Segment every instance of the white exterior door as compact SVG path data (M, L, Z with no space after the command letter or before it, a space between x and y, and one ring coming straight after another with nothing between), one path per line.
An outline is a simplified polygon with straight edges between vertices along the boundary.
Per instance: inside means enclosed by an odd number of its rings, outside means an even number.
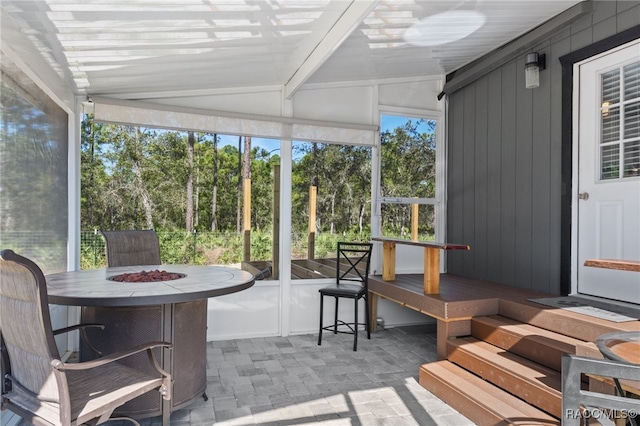
M578 65L579 92L578 151L576 204L578 224L577 240L577 293L640 304L640 273L585 267L583 262L590 258L640 260L640 40L632 44Z

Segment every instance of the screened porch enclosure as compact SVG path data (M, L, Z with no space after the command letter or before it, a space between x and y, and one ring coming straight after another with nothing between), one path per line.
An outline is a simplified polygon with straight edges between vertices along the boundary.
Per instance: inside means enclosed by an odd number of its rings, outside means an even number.
M182 236L163 236L169 264L196 261L212 264L227 263L220 239L231 239L242 255L234 265L240 269L245 260L272 274L244 291L206 300L206 324L201 328L207 344L207 386L220 393L179 413L185 423L327 422L339 418L385 423L388 411L366 397L396 400L410 424L465 422L451 408L477 424L540 420L552 425L564 423L561 360L566 355L601 357L595 341L606 332L640 332L640 315L620 322L546 305L531 299L581 296L638 314L638 272L594 268L581 257L637 257L638 153L638 59L640 55L640 3L623 0L494 1L294 0L243 2L96 0L89 5L79 0L1 1L0 243L32 257L47 273L81 270L86 262L101 267L97 225L83 229L83 220L103 213L132 227L180 227ZM83 196L84 182L107 182L108 173L134 174L135 167L117 167L114 159L85 176L84 114L91 114L96 123L187 135L147 144L155 150L152 186L167 199L150 199L164 208L158 223L147 215L139 184L132 184L131 211L116 211L114 203ZM335 241L324 236L375 240L368 293L378 329L353 352L353 336L316 343L320 314L328 325L334 317L330 309L320 312L318 290L334 280L320 260L330 260ZM213 195L213 134L236 138L228 152L233 164L217 164L233 178L218 181L219 197L229 197L226 208L203 196L189 228L185 155L193 135L194 164L207 157L191 182L193 191ZM367 370L356 378L330 370L336 365L293 365L289 361L316 363L324 355L353 359ZM399 117L434 125L430 132L405 127L408 144L384 122ZM80 307L50 306L54 328L78 322ZM257 159L251 172L251 209L244 210L244 153ZM581 214L604 204L610 228L589 226ZM262 150L242 150L245 139L274 141ZM55 342L68 356L79 348L76 337ZM332 209L332 192L348 199L349 210ZM210 238L197 227L203 224L232 232ZM384 238L422 239L420 247L394 242L383 247ZM326 169L312 167L315 148L329 159ZM312 411L337 400L341 404L328 414ZM421 167L408 166L397 153L420 159ZM597 277L594 288L581 287L588 272ZM343 303L338 316L353 318L353 307ZM283 373L295 380L294 388L280 387ZM604 229L611 245L600 244L595 230ZM606 88L619 77L620 97ZM94 214L84 215L82 204L92 200ZM592 377L588 386L600 389L609 386ZM594 236L591 252L578 245ZM94 186L95 193L114 190L117 186ZM635 273L629 281L616 280L617 274ZM350 185L350 191L338 192L340 179ZM591 185L618 190L597 194ZM537 65L537 85L527 81ZM84 237L96 244L85 254ZM616 195L614 202L602 203L603 195ZM439 293L429 292L436 276ZM262 374L268 363L279 370ZM458 35L452 40L438 37L444 33ZM637 269L637 260L622 262ZM99 223L116 227L117 220Z
M302 312L315 308L314 295L317 285L324 285L335 277L335 247L338 241L367 241L371 238L372 148L362 145L294 141L291 145L292 171L298 175L291 180L292 196L290 214L292 218L290 271L293 285L299 280L305 303L300 305ZM237 204L239 210L249 203L248 225L239 220L236 228L235 211L236 201L248 193L236 183L240 175L218 183L218 194L223 201L225 192L231 192L232 209L220 207L228 224L222 241L206 229L211 221L203 211L197 215L200 226L193 231L156 229L163 247L163 261L167 263L234 264L259 275L268 270L267 277L258 284L270 289L255 290L273 295L257 297L273 301L281 286L279 262L275 267L272 259L279 259L279 234L265 218L281 210L273 197L280 189L275 177L282 167L282 144L277 140L252 137L250 199ZM437 118L423 118L384 115L393 123L385 127L381 149L386 162L396 161L395 174L382 177L381 192L397 197L386 197L382 208L381 227L386 234L408 237L414 225L424 239L434 239L436 228L435 214L436 170L436 141L441 140L436 131ZM107 193L89 185L93 175L104 175L93 166L100 163L113 175L124 165L127 172L127 142L149 158L156 152L160 153L160 161L148 160L152 164L162 164L162 153L168 153L176 164L163 166L163 183L159 184L161 199L154 204L177 198L170 193L183 194L184 187L168 185L167 180L177 179L171 167L182 168L183 157L176 157L176 141L186 141L188 132L117 125L89 120L84 126L88 131L83 134L83 180L83 224L98 215L95 209L112 210L118 202L91 201L91 194ZM193 139L197 141L194 151L196 159L212 157L211 146L215 137L220 176L230 176L222 167L242 169L243 137L195 132ZM265 335L278 335L278 305L270 302L252 305L242 316L249 317L248 311L256 312L260 320L234 321L238 328L266 326ZM104 266L104 244L98 231L83 230L81 247L82 264L88 268ZM390 304L391 316L385 320L388 327L405 321L424 322L428 319ZM117 227L145 224L140 202L125 193L119 197L139 218L113 223ZM197 182L206 182L214 166L210 163L201 169L197 163ZM409 270L420 270L421 262L419 254L406 263ZM315 329L313 315L304 320L296 319L295 324L307 324L307 333ZM211 202L205 198L199 205L210 206ZM241 335L252 336L251 331L244 330ZM106 214L106 220L114 220L113 214ZM425 188L414 193L412 186ZM315 208L318 212L311 218L310 211ZM311 190L316 201L311 205ZM210 304L225 303L211 299ZM244 300L240 303L246 307L250 301ZM153 187L143 183L135 187ZM237 166L228 164L238 160Z
M488 20L471 35L436 48L403 36L417 21L450 8L447 2L412 2L395 5L391 0L346 3L318 1L303 11L282 9L282 13L304 13L307 29L282 39L264 37L294 25L289 19L264 29L259 38L224 38L224 48L234 43L246 49L245 41L258 42L265 49L297 46L290 61L273 62L274 56L260 56L244 49L244 57L268 61L269 73L249 74L262 67L237 67L238 72L228 73L238 62L215 63L204 72L201 63L189 70L181 65L197 58L215 61L220 45L211 44L203 51L172 49L172 36L157 42L157 56L145 45L122 51L128 36L126 20L150 11L179 27L206 14L214 19L219 11L205 10L197 1L181 14L183 21L173 21L171 1L155 6L130 3L132 15L120 14L106 3L103 10L82 10L81 4L40 1L28 10L26 2L3 1L3 65L9 69L12 60L24 77L9 79L9 72L3 72L3 82L31 82L64 112L54 118L59 128L67 127L67 208L55 207L56 229L66 229L66 240L54 233L55 244L64 244L67 269L80 269L80 124L85 108L91 108L97 119L108 122L279 139L281 166L280 206L292 200L293 143L300 141L370 147L372 176L383 177L388 169L379 146L382 117L396 115L439 120L436 145L445 148L436 160L435 180L443 186L429 189L418 200L419 218L434 217L434 238L473 246L470 253L456 254L441 263L455 273L500 281L508 285L538 288L565 294L575 290L570 230L575 222L566 214L575 194L566 194L566 144L561 129L562 97L561 58L618 34L631 42L638 23L633 2L510 2L509 21L519 21L518 31L498 25L506 16L484 4L478 6ZM413 206L413 194L384 194L373 177L370 202L371 230L383 229L385 220ZM523 88L524 55L534 44L541 53L550 46L548 68L541 73L540 87L534 90ZM291 298L294 290L290 281L281 281L268 300L277 305L277 334L292 332ZM279 259L292 259L292 240L294 211L281 210ZM422 267L419 252L401 253L397 272L418 272ZM391 23L380 19L390 5L405 9L394 19L398 34L383 31ZM147 37L158 22L142 20L137 30ZM241 22L255 12L242 7L229 15ZM291 264L284 262L279 277L291 277ZM114 45L109 29L126 33ZM374 272L382 268L378 249L374 254ZM463 47L464 55L455 58L453 46ZM514 250L514 232L523 243ZM542 169L549 171L539 179L533 174ZM530 165L528 152L541 168ZM399 220L394 231L406 232ZM27 103L38 103L27 91ZM500 126L487 118L500 116ZM273 63L287 64L274 72ZM493 101L481 102L483 92ZM261 12L270 16L275 12L268 8ZM475 39L483 48L468 45ZM191 32L185 38L203 36ZM445 112L453 119L445 123ZM172 72L181 78L168 79Z

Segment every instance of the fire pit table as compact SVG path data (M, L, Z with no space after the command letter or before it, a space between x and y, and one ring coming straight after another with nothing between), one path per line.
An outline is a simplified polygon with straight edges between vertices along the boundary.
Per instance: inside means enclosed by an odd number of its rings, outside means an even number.
M51 304L81 306L82 322L99 323L106 325L105 330L86 330L92 344L104 354L151 341L166 341L173 344L173 349L156 349L163 368L172 374L174 385L172 401L164 401L159 394L148 393L120 407L115 413L140 418L151 417L178 410L204 394L206 386L206 344L207 298L230 294L247 289L254 284L255 277L248 272L231 268L208 266L167 265L143 265L59 273L46 275L49 300ZM139 354L138 359L132 358L129 363L137 368L145 364L145 354ZM96 356L82 345L79 353L82 360L87 360ZM164 281L127 281L145 279L150 275L161 276L169 275Z

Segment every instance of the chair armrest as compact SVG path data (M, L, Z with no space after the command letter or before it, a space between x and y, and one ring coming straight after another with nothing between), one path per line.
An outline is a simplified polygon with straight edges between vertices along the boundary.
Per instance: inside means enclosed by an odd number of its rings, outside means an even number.
M77 330L81 330L87 328L99 328L104 330L105 326L101 324L88 323L86 324L78 324L70 326L55 330L53 332L54 335L70 332Z
M128 350L121 351L90 361L78 363L64 363L60 360L53 360L51 363L52 368L59 371L72 370L84 370L93 368L113 362L140 352L146 351L150 363L159 374L163 376L162 385L160 388L160 392L164 400L170 401L172 397L172 379L171 374L163 369L158 362L154 354L152 348L161 347L172 349L173 345L166 342L150 342L135 347Z
M66 327L53 331L54 335L70 332L77 330L79 330L81 339L92 352L99 356L104 354L94 346L91 342L86 333L86 328L99 328L103 330L105 329L105 326L101 324L89 323L84 324L78 324Z
M0 395L7 393L11 390L11 381L7 377L11 372L11 368L9 360L8 352L6 348L2 334L0 334Z
M161 347L172 348L172 344L165 342L152 342L140 345L127 350L116 352L94 360L78 363L64 363L60 360L53 360L51 364L53 368L64 371L65 370L81 370L93 368L125 358L134 354L142 352L146 350L149 351L156 347Z
M617 379L637 380L640 375L640 365L627 363L613 360L590 358L567 354L562 357L562 409L563 417L562 425L567 426L580 426L582 414L584 409L602 425L614 425L613 421L604 415L614 411L618 411L629 416L630 421L632 425L638 425L635 417L640 410L640 400L624 395L611 395L595 390L588 390L582 389L582 374L595 375Z

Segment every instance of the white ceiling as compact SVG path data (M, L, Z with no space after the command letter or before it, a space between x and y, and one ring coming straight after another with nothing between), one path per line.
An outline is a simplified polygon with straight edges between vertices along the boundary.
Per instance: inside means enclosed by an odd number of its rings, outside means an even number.
M131 99L178 96L191 93L238 93L283 88L288 98L305 84L399 81L445 75L533 28L578 2L574 0L354 0L1 0L3 48L24 57L35 47L42 58L77 94L112 96ZM437 18L441 12L459 13L450 21L420 22L426 18ZM477 30L457 41L443 42L442 36L461 37L465 31L473 31L478 24ZM414 25L422 25L422 31L410 30Z

